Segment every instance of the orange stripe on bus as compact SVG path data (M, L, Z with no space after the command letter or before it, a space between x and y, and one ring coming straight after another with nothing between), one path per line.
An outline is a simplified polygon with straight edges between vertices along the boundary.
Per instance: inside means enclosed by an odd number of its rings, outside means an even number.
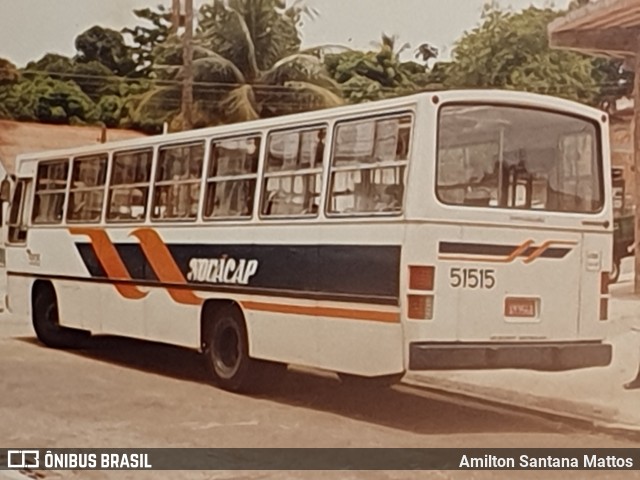
M528 249L530 245L534 243L534 241L532 240L527 240L513 251L510 255L506 258L505 263L511 262L516 259L519 255L527 249Z
M439 255L438 258L439 260L472 261L478 262L499 263L509 263L514 260L507 260L507 257L495 257L473 256L467 256L445 255Z
M511 263L522 253L528 249L534 242L533 240L527 240L513 250L509 255L504 257L486 256L472 256L440 255L438 257L439 259L446 260L475 261L497 263Z
M166 245L155 231L147 228L135 230L132 234L140 241L142 250L159 280L165 283L172 283L180 286L175 288L167 286L161 287L166 290L174 301L184 304L200 305L205 301L190 290L182 288L190 286L187 282ZM105 272L117 290L123 297L131 299L141 299L149 294L140 290L134 285L117 281L119 280L133 281L115 247L104 230L91 228L69 228L70 233L78 235L85 235L89 237L99 260ZM330 307L305 306L251 301L239 301L243 307L250 310L289 314L294 314L375 321L389 323L400 323L400 313L371 310Z
M542 255L545 251L553 245L576 245L576 242L568 241L561 241L547 240L539 247L528 257L523 262L527 264L533 262L537 258Z
M281 304L250 301L240 301L242 307L251 310L263 311L277 313L308 315L309 316L320 316L336 318L343 318L375 321L389 323L400 323L400 315L396 312L390 312L367 310L352 309L331 307L319 307Z
M104 230L89 228L74 227L69 229L70 233L76 235L85 235L89 237L97 257L103 269L109 278L113 280L132 280L115 247ZM120 283L116 281L114 285L117 290L124 298L137 300L146 297L148 293L140 290L135 286L130 284Z
M144 228L134 230L131 234L139 239L141 247L150 264L156 275L161 282L187 285L186 279L175 262L174 258L166 245L154 229ZM184 304L195 305L201 305L204 301L191 291L179 288L166 287L167 291L174 301Z
M528 240L519 246L507 257L499 257L471 256L439 255L437 259L444 260L471 261L497 263L511 263L520 255L529 248L533 242L532 240ZM548 240L534 250L528 257L522 261L526 264L531 263L540 256L553 245L576 245L576 242L570 241L560 241Z

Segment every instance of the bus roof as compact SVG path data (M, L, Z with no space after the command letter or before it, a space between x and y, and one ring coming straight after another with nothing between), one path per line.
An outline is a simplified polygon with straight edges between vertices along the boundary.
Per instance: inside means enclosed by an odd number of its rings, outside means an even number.
M62 156L74 156L101 151L123 150L154 145L160 141L167 142L178 142L216 135L231 135L247 133L267 128L286 127L299 124L328 121L348 115L374 113L392 108L413 108L422 100L429 98L435 103L456 102L485 102L508 103L531 107L552 109L599 119L605 112L572 101L550 96L518 91L469 89L467 90L448 90L423 92L406 96L352 105L346 105L337 107L239 123L209 127L181 132L139 137L134 139L92 144L87 146L22 154L16 157L16 173L20 174L19 165L37 160L50 159Z

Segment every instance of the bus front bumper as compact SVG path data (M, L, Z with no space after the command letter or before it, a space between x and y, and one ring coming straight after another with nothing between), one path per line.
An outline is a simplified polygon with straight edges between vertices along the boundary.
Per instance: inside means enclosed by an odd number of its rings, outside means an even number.
M596 342L562 343L437 343L417 342L410 344L409 370L444 370L467 369L527 369L545 371L558 371L609 365L612 359L612 345Z

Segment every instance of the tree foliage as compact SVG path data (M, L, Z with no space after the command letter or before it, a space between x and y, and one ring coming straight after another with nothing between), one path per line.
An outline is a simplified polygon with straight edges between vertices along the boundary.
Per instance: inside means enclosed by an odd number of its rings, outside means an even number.
M80 124L97 122L99 117L94 102L73 82L67 82L44 76L37 76L32 79L24 79L19 82L9 86L0 87L0 102L13 118L23 121L39 121L48 123Z
M464 34L455 45L451 61L430 65L439 52L427 42L414 49L415 61L405 61L409 44L400 44L396 37L383 35L376 47L367 51L322 47L301 51L302 22L317 15L300 0L292 3L284 0L209 0L198 12L198 24L193 43L194 111L192 121L197 127L255 119L339 105L345 102L357 103L408 94L427 89L450 88L495 88L524 90L560 96L600 106L612 104L619 96L631 94L633 74L624 70L620 61L589 57L548 47L547 23L567 12L531 7L518 13L503 11L492 5L486 9L477 28ZM48 53L21 69L0 58L0 117L58 123L102 123L108 126L133 128L157 133L166 121L176 129L181 127L181 91L184 78L181 37L171 29L171 14L164 6L134 10L140 25L119 32L97 26L87 29L75 38L77 54L71 57ZM573 0L570 9L586 4L590 0Z
M364 52L350 49L343 52L325 55L325 63L334 80L339 83L345 98L352 103L375 100L413 93L429 86L429 79L426 66L413 62L403 62L400 58L401 53L408 48L408 44L396 47L397 38L389 36L383 34L377 50ZM426 53L426 45L424 43L426 60L430 58Z
M20 79L20 72L13 63L5 59L0 58L0 85L7 85L12 84L16 82Z
M155 61L154 51L167 40L170 34L171 26L171 12L161 5L155 10L149 8L134 10L134 15L145 22L143 25L137 25L133 28L127 28L123 29L123 33L130 36L133 45L130 50L131 56L136 65L133 75L139 77L149 77L152 73L152 68Z
M607 110L611 109L617 99L625 96L629 97L633 94L634 80L634 72L624 68L624 63L622 60L599 57L592 59L593 68L592 75L599 89L596 101L596 105Z
M104 95L117 94L121 80L106 66L98 61L94 60L87 62L79 62L72 58L50 53L38 60L27 64L23 75L30 77L46 75L52 78L76 83L92 100L97 101Z
M299 29L302 16L310 10L297 3L287 8L284 0L231 0L227 2L216 0L202 7L198 35L206 46L232 62L243 72L248 81L255 80L261 71L268 70L278 61L300 51L301 35Z
M594 102L598 93L597 85L592 75L593 66L590 58L572 52L549 48L547 30L547 24L562 13L549 8L541 9L531 7L518 13L491 8L485 11L480 26L465 34L455 45L452 62L446 65L439 65L436 69L438 79L448 88L498 88L528 91L559 96L585 102Z
M97 62L108 68L114 74L120 76L126 76L132 73L136 67L129 48L125 43L122 34L114 30L105 28L98 26L94 26L77 36L75 40L75 45L77 52L76 60L80 63L86 63Z
M0 100L3 106L0 113L5 118L56 123L78 124L99 122L111 127L137 124L132 120L127 108L133 99L140 98L151 86L149 82L142 79L130 80L121 75L126 72L132 72L135 65L120 33L94 26L77 37L78 54L72 58L61 55L48 53L38 60L29 62L22 72L21 82L8 88L0 88Z
M491 6L485 10L480 26L464 34L455 45L451 62L436 64L430 73L432 82L441 84L446 88L498 88L528 91L558 96L601 107L624 95L630 94L633 84L633 73L624 71L621 61L593 57L560 49L551 49L548 41L547 26L553 20L567 12L546 8L542 9L531 7L520 12L503 11ZM569 9L578 8L587 4L589 0L574 0Z
M194 119L196 126L212 125L272 116L341 104L340 91L319 57L299 52L301 18L309 10L300 4L287 7L283 0L214 0L201 8L193 49L194 89ZM153 52L153 76L158 79L154 91L142 98L133 114L134 118L145 116L143 112L153 112L159 118L175 118L174 125L180 125L179 93L184 73L182 67L182 48L180 39L169 37L164 43L157 45Z

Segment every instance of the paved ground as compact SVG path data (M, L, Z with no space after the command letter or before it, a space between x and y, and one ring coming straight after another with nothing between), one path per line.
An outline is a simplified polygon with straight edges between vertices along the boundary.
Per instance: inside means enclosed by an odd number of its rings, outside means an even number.
M0 379L3 393L0 397L0 438L11 447L274 447L627 447L639 445L627 439L617 438L547 419L481 403L401 386L388 391L371 392L343 388L332 375L295 371L290 373L281 387L272 394L260 396L240 396L218 390L209 385L198 355L180 349L124 339L98 338L89 350L74 352L47 349L38 344L26 323L4 320L0 325ZM411 472L303 472L59 472L45 472L44 479L70 479L241 478L381 478L417 478ZM429 478L495 478L492 472L452 472L429 472ZM598 478L617 478L621 472L590 472ZM547 472L549 478L566 478L566 472ZM527 474L536 479L535 472L518 472ZM574 478L584 477L573 471Z
M48 350L36 342L28 321L0 318L0 438L5 446L49 448L76 447L348 447L410 447L443 448L540 447L553 448L576 447L640 447L639 443L628 437L606 434L601 431L499 405L405 385L378 392L343 388L332 374L292 370L280 388L265 396L240 396L221 391L210 386L198 354L176 348L125 339L99 338L85 351ZM72 479L286 479L390 479L419 478L415 472L159 472L57 471L44 473L43 480ZM640 472L525 472L421 472L423 478L559 478L640 478ZM595 391L612 391L620 398L619 378L605 385L593 380L583 383L584 392L575 390L561 374L536 374L538 388L566 396L597 397ZM531 372L512 372L485 374L495 385L484 393L502 389L523 390L513 379L529 376ZM635 318L640 315L640 303L635 301L620 309ZM628 334L623 320L616 320L614 338ZM617 359L612 368L598 370L606 376L619 376ZM14 473L0 472L1 480L25 480ZM449 372L449 380L465 379L465 372ZM636 345L631 340L628 347L630 353Z

